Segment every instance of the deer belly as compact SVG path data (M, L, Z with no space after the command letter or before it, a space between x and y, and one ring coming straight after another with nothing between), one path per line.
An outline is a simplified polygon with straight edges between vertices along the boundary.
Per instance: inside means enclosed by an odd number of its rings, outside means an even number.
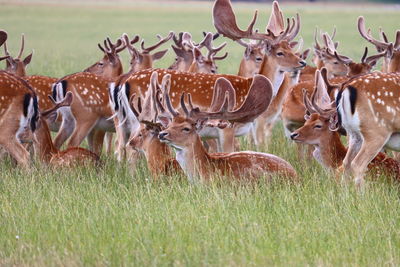
M100 118L97 122L95 128L98 129L109 132L115 132L115 129L113 120L110 120L106 118Z
M390 150L400 151L400 133L395 133L391 135L391 136L385 145L385 148L392 149Z

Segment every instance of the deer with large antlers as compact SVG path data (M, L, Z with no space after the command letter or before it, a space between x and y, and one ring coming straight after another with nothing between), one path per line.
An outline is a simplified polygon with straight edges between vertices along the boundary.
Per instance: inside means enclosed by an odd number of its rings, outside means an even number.
M54 145L51 136L48 124L57 118L57 110L62 107L70 106L73 99L72 93L68 92L65 97L65 98L58 102L56 102L51 98L54 103L54 107L44 111L40 112L36 130L34 134L35 137L34 144L35 153L42 162L47 163L53 166L65 167L89 164L95 164L99 163L99 157L94 153L86 149L77 147L73 147L63 151L58 150Z
M292 133L290 137L296 142L308 144L315 147L313 154L314 158L322 165L327 168L336 171L342 164L348 149L342 144L339 132L331 129L331 113L324 111L332 109L331 98L328 93L327 87L320 72L317 71L315 84L315 88L310 99L306 90L304 90L304 104L307 110L306 121L304 125ZM371 161L367 169L392 176L400 182L400 163L381 152Z
M365 20L361 15L358 19L358 30L362 37L375 46L378 52L392 51L386 54L385 60L382 66L382 72L400 72L400 30L396 30L396 35L395 42L393 43L388 42L388 38L383 31L380 31L381 35L381 40L376 40L371 34L371 29L366 30L365 25Z
M167 144L161 142L158 137L159 134L162 130L162 125L157 121L158 111L156 105L155 98L159 97L163 85L159 84L157 72L154 72L151 77L150 87L142 103L140 97L137 97L137 108L135 108L135 94L131 99L132 111L134 112L140 123L140 127L139 128L129 141L129 146L135 150L141 152L143 152L146 158L148 167L154 178L157 178L161 175L169 175L183 172L173 155L171 150ZM165 76L162 83L165 84L167 76Z
M243 152L208 154L203 146L198 133L207 120L212 119L220 119L232 122L242 122L251 121L267 108L272 98L272 85L268 79L260 75L255 76L248 95L242 105L236 110L228 111L228 107L233 105L228 103L234 100L228 97L227 91L235 92L230 82L224 78L219 78L216 82L216 94L213 98L213 105L220 108L215 112L205 112L193 107L190 94L188 95L189 101L189 108L187 108L184 100L185 94L181 95L181 108L185 115L180 115L173 107L169 95L169 91L171 84L170 76L166 74L163 85L164 95L166 107L162 107L161 103L157 100L157 104L160 109L159 119L164 125L166 129L159 133L160 140L172 146L176 151L176 158L185 173L190 181L195 181L199 178L206 181L211 179L213 175L218 174L232 176L237 179L256 179L263 176L278 175L283 175L296 181L297 176L295 171L289 163L278 157L270 154L251 152ZM170 111L167 116L166 110ZM225 87L225 91L220 89Z
M230 2L225 0L217 0L214 6L214 25L219 32L234 40L245 38L263 41L267 48L267 52L260 70L260 74L264 75L272 81L274 94L275 96L282 82L285 71L292 71L303 68L306 63L298 56L293 51L289 44L295 37L299 31L299 17L297 14L296 19L289 20L284 31L276 35L270 31L264 34L253 32L252 28L253 24L249 25L251 29L246 32L241 31L236 24L234 14ZM179 101L179 97L184 91L192 94L193 102L201 108L206 109L209 107L215 82L219 77L224 77L228 79L236 89L238 102L236 103L240 106L248 92L252 79L229 75L218 75L196 74L185 73L168 70L154 70L158 72L160 80L165 74L171 74L171 99L174 106L178 105ZM129 102L128 100L132 94L143 95L147 89L152 71L137 72L127 79L125 84L122 85L120 92L120 98L124 99L125 107L117 110L122 122L128 117L132 117L131 122L122 127L127 127L126 132L129 132L129 125L137 125L137 120L132 112L128 110ZM221 138L223 143L228 143L231 147L229 151L233 151L233 139ZM239 134L245 134L250 130L250 125L244 130ZM209 136L215 139L219 137L218 133L212 131L214 136Z

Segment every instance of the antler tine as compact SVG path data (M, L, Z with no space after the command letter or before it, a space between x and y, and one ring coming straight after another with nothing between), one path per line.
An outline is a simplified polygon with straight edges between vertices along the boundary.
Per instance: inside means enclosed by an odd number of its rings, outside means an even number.
M122 38L118 38L117 44L116 47L116 52L117 54L124 50L127 46L127 45ZM136 36L138 37L137 34Z
M7 47L7 43L5 40L4 45L4 51L6 56L10 57L10 54Z
M277 1L274 1L272 7L271 15L270 16L266 29L266 31L270 30L274 35L279 35L283 30L284 32L284 23L283 14L281 10Z
M333 56L333 55L336 50L335 46L332 40L328 34L326 33L324 33L323 36L323 40L325 44L327 52Z
M388 48L388 49L376 55L371 55L373 56L368 57L365 59L365 63L371 65L369 64L373 62L373 61L377 61L380 58L386 56L388 52L387 50L391 49L392 45L392 43ZM375 64L374 62L373 66Z
M293 23L291 28L289 32L285 38L283 38L289 42L293 40L298 34L300 31L300 17L298 13L296 13L296 21L293 17L292 21Z
M340 55L336 52L338 51L334 51L334 55L338 60L344 64L349 64L353 61L351 59L345 56ZM327 48L327 53L329 54L328 50Z
M200 48L205 47L209 50L212 49L212 45L213 35L211 32L207 32L202 41L201 40L199 44L193 44L198 47L196 48L202 49Z
M174 34L174 32L170 31L168 35L164 38L160 40L159 41L159 42L154 45L147 48L144 47L144 40L142 40L141 45L142 51L145 52L149 53L150 52L157 48L171 39Z
M225 59L228 55L228 52L224 52L226 53L222 56L216 57L218 56L213 56L212 59L215 60L221 60Z
M6 31L2 30L0 30L0 46L6 41L8 36Z
M398 49L400 45L400 30L397 30L396 33L396 37L394 45L395 50L396 49Z
M333 31L330 37L332 41L334 38L335 38L337 30L336 32L336 26L334 26Z
M321 115L326 115L329 111L331 108L330 104L331 102L328 92L327 86L325 83L320 71L318 69L315 74L315 85L314 90L311 97L311 102L314 109Z
M17 58L20 59L22 55L24 48L24 34L22 34L21 39L21 48Z
M73 96L72 92L67 92L64 98L60 102L56 102L53 97L49 95L48 98L53 102L55 106L42 112L41 113L42 116L45 116L49 114L62 107L66 106L70 106L72 102L73 98Z
M0 61L4 60L10 57L11 56L3 56L5 57L0 57Z
M312 114L312 113L316 113L318 112L314 109L308 96L308 92L304 87L303 89L303 102L305 107L308 112Z
M230 0L216 0L213 9L213 22L215 27L219 33L233 40L236 40L244 38L259 40L271 40L270 34L265 34L257 33L253 30L257 17L257 11L255 11L253 18L248 27L247 30L244 31L239 28L237 24L235 14L231 5Z
M318 32L318 28L316 28L314 34L314 39L315 43L314 48L318 50L321 50L321 47L319 43L318 42L318 36L317 38Z
M368 52L368 47L365 47L364 53L361 59L361 63L366 63L366 60L365 62Z
M125 41L125 44L128 49L129 52L131 56L139 57L139 53L135 47L134 47L129 39L128 35L125 32L122 36L122 37ZM137 34L134 38L134 40L139 40L139 36Z
M171 75L168 74L164 76L162 82L163 95L164 101L166 105L168 110L173 117L175 117L179 115L179 113L173 108L169 95L171 79Z
M181 95L180 100L180 104L183 111L187 118L190 118L190 113L185 104L185 99L184 101L185 95L184 91Z
M373 38L370 33L370 29L369 28L367 32L365 26L365 21L363 16L360 16L358 19L358 29L361 36L369 42L373 44L377 47L385 49L389 46L389 44L384 42L379 41Z
M192 41L192 37L190 33L188 32L184 32L182 38L182 42L180 47L181 47L186 50L187 50L186 47L190 48L189 49L189 50L193 50L194 49L194 45Z
M236 40L236 42L242 46L247 48L248 47L252 44L248 43L246 43L246 42L240 39Z
M183 32L181 32L178 34L178 38L177 39L176 34L172 35L174 36L172 37L174 42L175 42L176 46L181 47L182 45L182 40Z

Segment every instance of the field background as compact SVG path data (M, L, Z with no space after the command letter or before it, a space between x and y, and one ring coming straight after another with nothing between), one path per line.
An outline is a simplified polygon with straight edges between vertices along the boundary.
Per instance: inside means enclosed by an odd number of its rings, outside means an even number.
M8 161L0 164L0 265L58 266L95 265L292 265L400 265L400 207L398 186L382 181L370 181L364 194L355 193L353 186L335 184L332 174L327 173L313 161L304 163L297 158L293 145L283 137L283 132L280 124L275 128L272 146L260 150L279 155L293 164L303 180L299 186L277 181L267 186L262 182L254 185L220 182L203 185L189 185L183 177L172 177L152 182L143 160L135 170L127 164L121 164L103 155L104 167L100 169L82 168L71 170L51 170L36 163L30 173L13 168ZM214 31L211 18L212 3L161 1L127 3L123 2L90 1L83 4L65 1L0 1L0 27L9 32L9 49L14 55L18 52L21 32L26 36L26 55L31 49L35 51L28 73L58 77L84 69L103 56L96 44L108 36L115 39L125 32L130 35L139 34L150 44L156 41L155 34L166 35L170 30L192 32L195 41L200 39L201 31ZM399 11L396 6L368 5L363 6L341 5L281 4L286 17L300 12L302 23L301 35L307 48L312 42L315 25L330 32L336 24L338 32L336 40L340 41L339 51L358 61L366 43L359 35L356 26L357 16L364 15L368 26L376 33L380 25L392 40L399 25ZM258 28L264 29L270 10L270 3L234 3L241 27L249 22L254 9L260 9ZM236 73L243 50L240 46L228 41L229 58L218 65L220 73ZM155 66L165 67L172 63L174 56L171 52ZM125 67L129 59L125 51L122 55ZM243 139L242 149L251 148Z

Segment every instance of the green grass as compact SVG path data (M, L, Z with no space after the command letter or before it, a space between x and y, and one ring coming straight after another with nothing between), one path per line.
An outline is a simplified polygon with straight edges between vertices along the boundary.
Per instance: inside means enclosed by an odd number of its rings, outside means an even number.
M280 124L275 129L271 147L261 149L280 156L291 162L303 179L299 186L275 180L272 184L239 184L219 181L203 185L191 185L182 177L170 177L158 182L152 180L143 160L134 171L128 164L121 164L105 156L103 169L82 168L70 170L52 170L36 164L29 173L15 168L7 161L0 164L0 265L68 266L83 265L282 265L400 265L400 207L398 186L382 181L369 182L364 194L357 193L352 185L339 185L315 162L304 162L299 160L291 143L285 139ZM195 40L199 38L202 30L213 30L210 3L182 3L150 2L109 4L103 1L95 6L63 3L55 5L48 3L37 5L25 0L25 5L3 4L0 9L1 27L9 31L9 49L16 53L21 32L26 33L26 47L35 51L29 74L41 74L59 77L83 69L101 56L96 44L108 35L114 38L124 32L141 35L151 42L155 41L155 33L166 34L169 30L194 32ZM398 13L382 6L370 6L359 9L342 6L283 6L286 15L300 12L302 20L302 35L307 46L311 43L315 24L329 31L337 25L341 52L355 59L359 59L366 43L360 38L355 25L358 15L365 14L366 22L376 31L381 25L393 39L395 29L399 28ZM259 22L265 22L269 4L235 4L241 25L248 22L254 8L259 8L264 17ZM230 58L220 64L220 72L236 73L243 48L229 42ZM156 65L164 68L172 62L173 56L170 54ZM242 140L242 149L252 148ZM126 65L128 60L126 52L122 57Z

